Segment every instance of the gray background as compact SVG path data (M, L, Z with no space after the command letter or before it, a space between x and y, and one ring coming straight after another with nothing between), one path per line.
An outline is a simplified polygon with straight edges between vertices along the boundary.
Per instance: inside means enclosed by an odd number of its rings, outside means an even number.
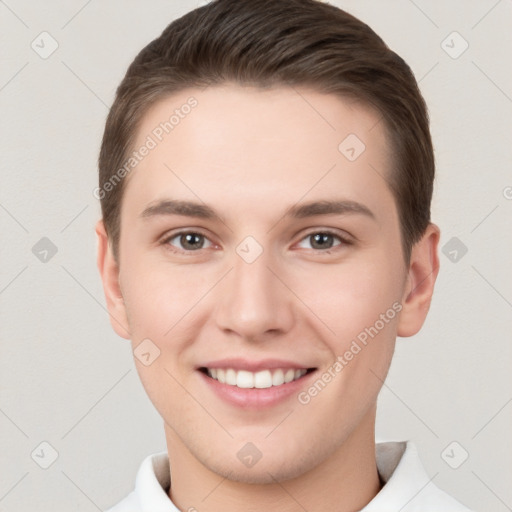
M1 358L0 363L0 512L102 510L131 491L139 464L147 454L166 449L162 423L139 383L128 342L117 337L110 327L95 259L94 223L99 217L99 202L91 195L96 183L96 163L103 126L115 89L136 52L158 35L170 21L198 5L198 1L48 1L0 0L2 63L0 71L1 132L0 257ZM448 1L381 1L341 0L332 2L364 20L412 66L430 108L438 171L432 217L442 228L441 269L429 318L420 335L398 341L396 356L381 395L377 427L378 439L414 439L432 481L478 511L512 511L512 446L511 325L512 289L510 220L512 208L511 142L512 78L510 71L512 0ZM48 31L59 46L47 59L40 56L51 49L52 40L40 32ZM44 252L46 241L38 243L43 236L52 241L58 253ZM46 470L40 466L52 462L52 448L59 456Z

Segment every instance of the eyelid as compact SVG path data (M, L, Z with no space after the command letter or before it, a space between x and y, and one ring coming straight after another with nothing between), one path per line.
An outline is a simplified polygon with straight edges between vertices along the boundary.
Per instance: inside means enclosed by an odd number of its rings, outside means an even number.
M182 229L168 233L162 238L160 244L165 246L175 253L187 254L202 253L205 248L194 250L185 250L177 248L169 244L169 241L181 235L190 234L197 234L202 236L215 246L217 244L211 240L209 236L200 228L192 228ZM301 242L309 236L320 233L330 235L339 239L340 243L339 245L332 247L335 251L337 247L351 245L355 242L352 236L345 232L341 233L335 229L329 228L320 228L312 228L301 235L301 237L296 244ZM328 249L322 250L310 249L316 253L328 252Z
M177 248L171 245L170 245L169 241L181 235L191 234L195 234L203 236L206 239L213 245L216 245L204 231L200 228L188 228L186 229L180 229L176 231L172 231L165 234L162 238L159 244L165 246L174 252L183 254L184 253L188 253L192 254L197 253L201 253L203 250L203 248L196 250L189 250L189 251Z
M337 247L344 246L353 245L355 241L352 236L345 232L340 233L340 232L331 228L313 228L301 236L300 240L296 243L299 243L310 236L316 234L327 234L339 239L340 244L330 249L319 250L311 249L315 252L319 253L326 252L329 250L336 250Z
M320 233L325 234L329 234L338 237L346 242L353 240L353 237L346 232L338 230L331 228L312 228L305 233L302 237L301 240L310 235Z

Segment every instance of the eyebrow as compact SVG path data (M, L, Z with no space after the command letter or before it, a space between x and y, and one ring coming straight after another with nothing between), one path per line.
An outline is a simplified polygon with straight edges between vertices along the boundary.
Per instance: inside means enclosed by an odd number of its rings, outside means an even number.
M375 215L368 207L360 203L349 200L321 200L311 202L293 205L285 211L283 217L302 218L324 215L331 215L360 214L375 220ZM144 209L140 216L142 218L148 218L156 216L173 215L188 216L208 220L216 220L224 223L223 217L207 204L190 201L176 200L166 199L150 205Z

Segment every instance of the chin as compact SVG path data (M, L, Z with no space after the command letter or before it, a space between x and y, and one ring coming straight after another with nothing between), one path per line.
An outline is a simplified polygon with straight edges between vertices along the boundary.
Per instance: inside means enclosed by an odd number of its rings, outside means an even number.
M227 467L223 466L217 467L210 466L210 469L221 476L231 481L256 485L266 485L293 479L299 476L306 471L300 466L285 468L278 464L263 464L262 459L253 468Z
M227 460L219 455L218 459L212 460L212 458L203 462L204 465L217 474L229 480L242 483L258 485L267 485L294 479L310 471L323 461L322 453L316 453L312 451L303 452L293 455L275 452L270 457L263 454L260 460L251 467L245 467L243 463L236 458Z

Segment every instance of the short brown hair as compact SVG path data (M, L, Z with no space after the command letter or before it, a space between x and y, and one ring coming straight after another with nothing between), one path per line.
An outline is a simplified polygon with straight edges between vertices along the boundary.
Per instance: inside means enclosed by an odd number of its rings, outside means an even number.
M118 89L106 123L99 158L99 187L103 220L117 260L120 234L120 214L124 179L114 186L105 187L129 155L140 121L151 105L163 97L190 87L202 87L230 82L263 87L280 86L308 86L318 91L356 99L374 108L380 113L392 146L393 163L388 183L395 199L400 219L402 246L405 261L409 263L411 246L420 239L429 223L435 166L427 108L411 69L371 28L353 16L334 6L314 0L216 0L188 13L170 24L159 37L143 48L129 67Z

